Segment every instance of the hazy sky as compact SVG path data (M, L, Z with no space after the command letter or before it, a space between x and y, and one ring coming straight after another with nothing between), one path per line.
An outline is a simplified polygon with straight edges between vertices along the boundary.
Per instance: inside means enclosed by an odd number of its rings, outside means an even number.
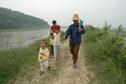
M17 10L25 13L28 14L44 19L50 23L54 19L56 19L60 25L68 25L72 23L71 18L72 17L74 13L78 13L80 15L81 19L85 21L86 24L90 24L96 26L103 26L105 21L106 21L114 26L121 24L125 27L126 27L126 0L0 0L0 7L4 7L14 9L12 10Z

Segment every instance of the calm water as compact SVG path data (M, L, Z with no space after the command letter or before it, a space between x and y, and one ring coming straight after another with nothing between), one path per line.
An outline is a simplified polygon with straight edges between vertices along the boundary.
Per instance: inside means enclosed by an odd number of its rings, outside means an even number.
M30 30L24 31L26 30L20 31L10 31L12 32L8 31L0 31L0 49L8 48L12 47L10 48L22 46L27 46L27 45L32 43L36 41L37 40L48 37L50 30L48 29L41 29L39 30Z
M0 50L3 49L7 49L15 47L22 47L27 46L32 43L36 41L37 40L48 37L50 32L50 30L48 29L41 29L39 30L28 30L24 31L26 30L21 31L17 30L19 31L0 31ZM65 32L67 29L68 28L60 28L62 29L60 30Z

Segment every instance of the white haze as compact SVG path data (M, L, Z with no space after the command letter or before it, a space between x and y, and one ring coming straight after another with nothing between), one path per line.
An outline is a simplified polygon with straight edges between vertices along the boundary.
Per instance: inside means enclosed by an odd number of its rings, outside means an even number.
M11 8L11 9L23 12L26 14L32 15L43 19L47 21L51 24L51 22L53 19L57 20L60 25L68 25L72 23L71 18L74 13L78 13L79 14L81 18L86 24L90 24L96 26L103 26L105 22L106 21L111 24L114 26L112 27L116 27L121 24L125 27L126 27L126 9L125 4L126 6L126 0L0 0L0 7Z

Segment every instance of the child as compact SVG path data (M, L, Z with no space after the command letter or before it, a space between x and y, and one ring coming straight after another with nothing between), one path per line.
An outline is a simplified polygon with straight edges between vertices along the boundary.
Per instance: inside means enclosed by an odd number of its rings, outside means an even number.
M54 47L54 55L56 61L57 59L58 58L60 54L61 42L61 37L60 39L61 34L59 30L56 30L54 34L53 33L54 37L53 45Z
M54 56L54 52L53 45L54 38L53 33L50 33L50 55L51 57Z
M49 70L50 66L48 63L49 56L49 52L47 48L46 41L45 40L41 40L40 45L39 53L38 57L38 61L40 65L40 70L41 70L40 74L41 76L48 67Z

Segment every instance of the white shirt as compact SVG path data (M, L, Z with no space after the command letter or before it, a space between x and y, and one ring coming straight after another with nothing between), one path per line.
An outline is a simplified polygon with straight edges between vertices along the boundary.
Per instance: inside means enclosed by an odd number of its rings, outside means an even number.
M54 38L53 45L61 45L61 35L60 31L57 35L57 33L54 33Z

